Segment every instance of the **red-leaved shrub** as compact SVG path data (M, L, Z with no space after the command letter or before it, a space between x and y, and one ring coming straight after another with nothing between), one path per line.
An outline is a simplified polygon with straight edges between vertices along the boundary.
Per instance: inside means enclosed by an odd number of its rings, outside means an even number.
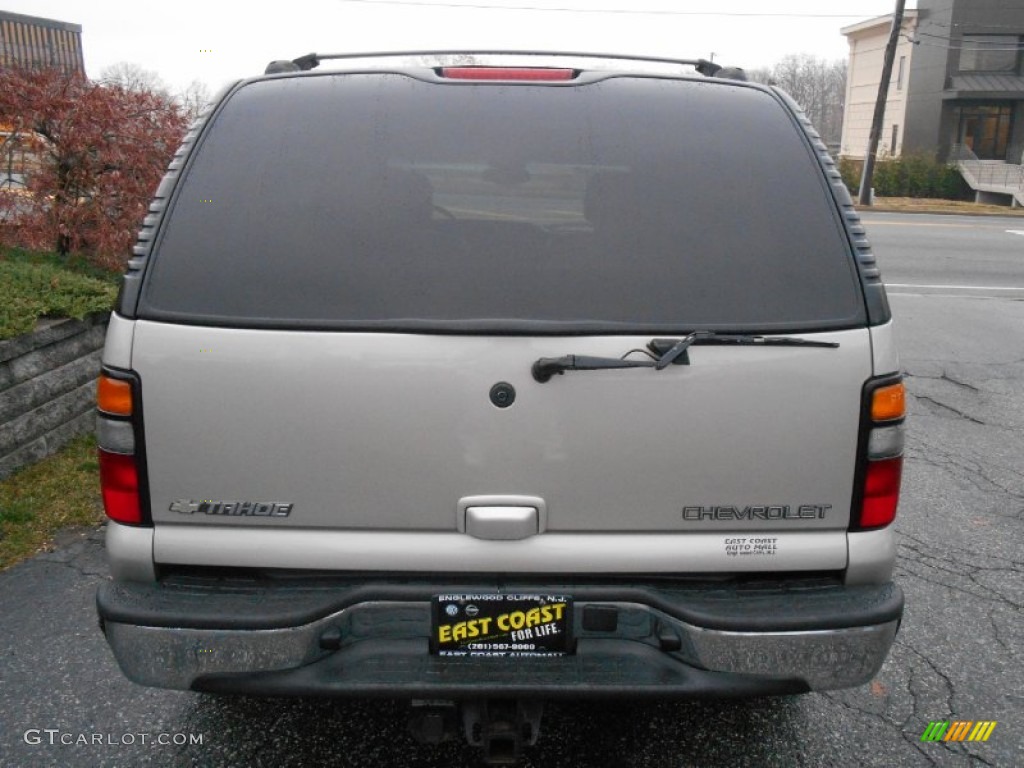
M182 108L165 94L124 90L121 86L97 83L55 70L5 69L0 71L0 161L4 179L13 171L24 179L24 188L14 189L9 182L0 193L0 240L7 244L62 253L79 252L99 267L122 268L152 195L187 127Z

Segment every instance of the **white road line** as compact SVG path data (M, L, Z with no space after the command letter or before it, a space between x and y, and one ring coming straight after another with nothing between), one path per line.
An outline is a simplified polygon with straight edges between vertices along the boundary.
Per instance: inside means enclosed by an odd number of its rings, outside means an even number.
M862 217L862 221L871 225L871 227L882 226L911 227L944 228L964 228L994 230L1001 228L997 226L980 226L974 223L956 223L941 221L918 222L898 221L891 221L876 219L867 219Z
M918 293L902 291L887 291L887 297L906 297L929 298L944 298L970 300L990 300L994 301L1005 300L1005 298L994 296L967 294L962 293L958 294L928 293Z
M1007 233L1024 236L1024 230L1006 230Z
M928 284L909 284L885 283L886 288L936 289L957 290L975 290L998 291L1024 291L1024 286L1018 287L1001 287L970 285Z

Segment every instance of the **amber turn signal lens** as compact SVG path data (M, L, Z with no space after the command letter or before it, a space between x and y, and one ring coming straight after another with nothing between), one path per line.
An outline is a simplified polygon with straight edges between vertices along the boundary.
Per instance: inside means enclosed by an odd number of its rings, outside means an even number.
M888 421L903 418L905 414L905 385L901 382L879 388L872 393L871 417L873 421Z
M97 404L100 411L112 415L129 416L133 413L133 408L131 384L126 381L115 379L105 375L101 375L98 380L97 395Z

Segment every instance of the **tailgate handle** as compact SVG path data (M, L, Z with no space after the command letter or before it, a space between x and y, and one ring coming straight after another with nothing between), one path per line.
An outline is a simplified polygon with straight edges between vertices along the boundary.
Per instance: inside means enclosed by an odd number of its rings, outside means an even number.
M465 508L465 532L475 538L491 540L517 540L533 536L539 532L539 516L537 508L524 506L471 506Z

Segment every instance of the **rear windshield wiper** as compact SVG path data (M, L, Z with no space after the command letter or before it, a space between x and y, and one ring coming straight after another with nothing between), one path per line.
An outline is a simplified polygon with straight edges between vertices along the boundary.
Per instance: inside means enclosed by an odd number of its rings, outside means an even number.
M599 370L647 367L662 370L671 365L688 365L690 361L686 350L693 345L799 346L827 348L839 348L839 343L793 337L769 336L746 334L723 334L710 331L697 331L678 339L654 339L646 345L648 350L632 350L621 358L600 357L579 355L567 355L555 358L539 358L533 365L531 371L535 380L542 383L549 381L553 375L559 375L570 370ZM634 351L639 351L648 356L647 360L631 360L626 357Z
M655 339L648 343L648 348L653 354L660 355L685 341L690 342L685 346L698 345L734 345L757 346L797 346L827 348L837 348L841 345L837 342L784 336L768 336L753 334L728 334L709 331L696 331L681 339Z

